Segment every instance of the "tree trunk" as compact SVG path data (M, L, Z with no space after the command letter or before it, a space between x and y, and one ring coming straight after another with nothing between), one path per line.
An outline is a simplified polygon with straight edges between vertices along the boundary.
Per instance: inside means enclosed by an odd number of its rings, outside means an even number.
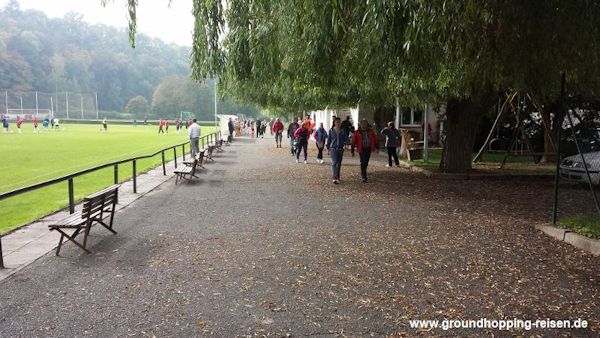
M540 109L540 114L543 122L544 130L544 154L541 159L539 163L554 163L556 160L556 151L555 146L557 141L556 138L556 126L553 125L552 116L553 112L555 117L558 107L553 104L551 105L547 105L544 109Z
M477 128L479 124L481 116L486 112L489 107L490 101L493 97L493 93L490 92L474 98L458 99L453 99L448 102L446 108L446 121L445 125L446 139L440 164L440 171L447 173L465 173L471 171L472 167L472 154Z

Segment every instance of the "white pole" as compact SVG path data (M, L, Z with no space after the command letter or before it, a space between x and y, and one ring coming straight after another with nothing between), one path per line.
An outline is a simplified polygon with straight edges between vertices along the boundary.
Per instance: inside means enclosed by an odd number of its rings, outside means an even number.
M217 128L217 80L215 77L215 84L214 88L215 96L214 94L215 104L215 132Z
M96 117L97 121L99 119L98 102L98 96L96 91L95 94L95 101L96 113Z
M400 98L396 97L396 108L395 121L395 125L396 129L399 129L400 127L400 114L399 99Z
M53 98L54 97L50 96L50 104L52 117L55 117L54 110L53 102Z
M23 113L23 99L21 94L20 99L20 103L21 113Z
M66 93L66 114L68 120L69 118L69 106L68 95L68 91L64 93Z
M84 117L83 104L83 100L81 92L80 95L80 100L81 114L81 118L83 121Z
M426 163L428 160L429 137L429 132L427 116L428 104L425 104L425 108L423 116L424 123L423 126L423 138L424 144L423 155L423 159Z
M5 104L6 114L8 114L8 91L5 91Z
M38 98L38 93L36 90L35 94L36 102L36 115L40 114L39 113Z

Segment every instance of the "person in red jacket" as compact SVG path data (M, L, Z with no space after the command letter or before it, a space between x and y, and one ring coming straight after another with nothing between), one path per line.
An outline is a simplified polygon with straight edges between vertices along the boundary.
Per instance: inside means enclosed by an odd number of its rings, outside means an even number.
M159 128L158 133L160 134L164 134L164 128L163 130L164 124L164 120L161 118L159 121Z
M356 147L360 157L361 169L361 174L363 183L367 183L367 168L371 153L378 147L376 135L366 119L363 119L360 124L360 126L354 133L352 139L352 145Z
M36 114L33 118L33 125L34 129L33 132L37 134L39 134L38 121L37 116Z
M282 144L282 133L284 129L284 125L283 124L280 120L281 119L277 118L272 127L272 133L274 133L276 142L277 148L281 148L282 147L281 142Z
M309 131L302 125L297 129L296 129L294 133L294 137L296 141L296 163L299 163L300 155L301 151L304 150L304 159L303 163L307 165L307 151L308 141L310 137Z
M22 133L22 129L21 128L24 121L24 119L19 116L17 118L16 124L18 132L19 133L21 134Z

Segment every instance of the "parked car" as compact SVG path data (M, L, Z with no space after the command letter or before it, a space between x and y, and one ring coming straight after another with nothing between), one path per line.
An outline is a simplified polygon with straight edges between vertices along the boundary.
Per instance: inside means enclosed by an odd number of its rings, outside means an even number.
M575 182L582 182L587 183L588 181L584 164L583 158L584 159L590 176L591 183L594 185L600 185L600 151L583 153L583 157L579 154L569 156L563 159L560 164L560 177L567 180Z

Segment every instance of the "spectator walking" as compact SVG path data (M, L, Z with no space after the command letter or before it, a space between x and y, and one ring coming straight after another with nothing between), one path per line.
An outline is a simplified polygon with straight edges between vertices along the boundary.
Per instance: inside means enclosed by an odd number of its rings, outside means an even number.
M333 126L330 130L327 139L326 145L331 157L332 163L332 179L334 184L339 184L340 180L341 164L343 159L344 147L348 139L348 137L341 128L341 120L339 117L335 117Z
M352 124L350 120L350 116L346 116L346 118L341 124L341 128L345 133L348 139L350 137L351 133L350 134L350 129Z
M367 169L371 154L371 153L375 151L377 145L377 141L375 133L372 128L371 129L368 122L365 118L361 122L360 127L354 133L352 139L352 145L356 147L360 157L361 169L362 182L365 183L367 182Z
M311 136L312 136L315 125L310 116L306 116L306 117L303 123L304 129L305 127L308 131Z
M266 131L267 123L265 120L263 120L260 127L261 129L261 138L264 138L264 135Z
M296 163L299 163L299 160L302 149L304 153L304 159L303 163L307 165L307 155L308 139L310 138L310 134L309 130L303 125L294 131L294 136L296 140Z
M289 125L287 129L287 136L290 140L290 146L291 156L295 156L296 152L295 141L294 135L296 130L299 128L298 119L297 117L294 117L292 122Z
M271 132L275 134L276 147L281 149L282 145L282 134L284 129L284 125L283 124L278 117L274 123L273 122L272 130Z
M387 125L387 127L380 132L386 137L385 146L387 148L388 158L388 167L391 167L393 165L392 160L394 160L396 166L399 167L399 161L397 153L397 148L399 145L400 135L399 130L395 128L394 123L390 121Z
M228 125L228 129L229 133L228 142L231 143L233 139L233 135L235 130L235 126L232 118L229 118Z
M199 139L201 134L201 130L199 125L197 124L197 120L194 118L191 125L189 126L188 130L189 140L190 138L191 153L192 157L196 156L197 153L199 153Z
M256 122L256 136L257 138L261 136L261 124L262 122L259 118Z
M322 164L324 163L323 158L323 152L327 138L327 132L324 128L323 123L319 123L319 128L315 131L314 136L314 137L318 151L317 160L318 163Z

